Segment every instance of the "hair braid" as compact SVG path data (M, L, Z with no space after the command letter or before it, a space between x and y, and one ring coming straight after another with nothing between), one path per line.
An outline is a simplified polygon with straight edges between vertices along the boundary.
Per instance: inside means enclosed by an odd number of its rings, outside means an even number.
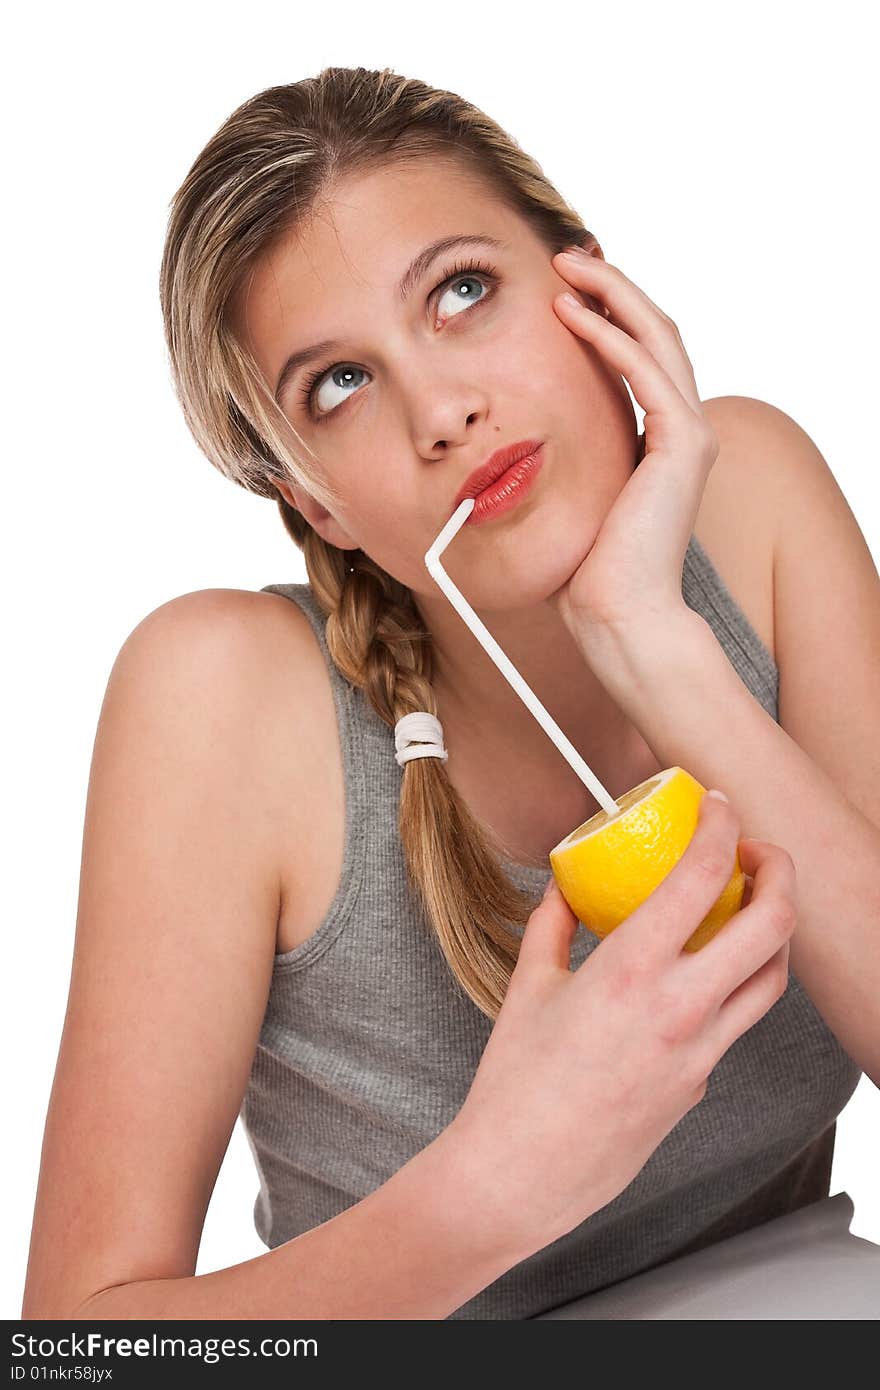
M453 786L441 759L413 759L403 766L399 814L399 830L409 876L448 963L464 991L489 1017L497 1017L519 949L520 938L509 925L524 926L534 905L504 876L495 857L503 851L492 830L472 814ZM311 590L327 619L325 633L328 649L336 667L352 685L362 690L377 714L392 730L403 715L418 710L437 713L432 683L432 637L423 627L410 591L361 552L344 551L327 543L281 498L288 514L284 524L304 530L303 547ZM475 934L474 923L480 919L482 931Z

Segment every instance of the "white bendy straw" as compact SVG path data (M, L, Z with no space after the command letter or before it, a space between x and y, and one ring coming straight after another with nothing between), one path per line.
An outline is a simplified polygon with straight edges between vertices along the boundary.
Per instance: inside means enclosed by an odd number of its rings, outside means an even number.
M582 758L495 640L444 570L439 558L466 521L475 504L474 498L467 498L459 505L424 556L427 569L465 623L551 740L607 814L612 817L620 813L620 807Z

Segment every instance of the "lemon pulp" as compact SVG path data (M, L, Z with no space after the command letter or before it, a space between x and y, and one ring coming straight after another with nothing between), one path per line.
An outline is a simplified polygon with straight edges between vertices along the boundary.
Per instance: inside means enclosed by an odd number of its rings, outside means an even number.
M554 877L569 907L583 924L601 938L607 935L647 899L680 859L696 830L700 803L707 790L685 770L675 766L655 775L617 799L618 812L612 817L602 809L567 836L550 851L549 858ZM683 947L693 952L705 945L741 906L745 885L745 876L736 850L733 873L720 895Z

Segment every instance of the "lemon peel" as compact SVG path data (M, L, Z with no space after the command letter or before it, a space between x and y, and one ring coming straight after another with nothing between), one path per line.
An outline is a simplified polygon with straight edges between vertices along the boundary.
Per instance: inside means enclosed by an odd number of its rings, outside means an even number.
M558 843L548 854L553 875L566 902L583 925L603 939L643 903L676 865L693 837L699 817L699 805L707 790L688 772L677 765L654 775L617 799L618 813L611 817L602 809ZM732 875L720 895L683 947L691 953L702 948L741 907L746 881L737 848Z

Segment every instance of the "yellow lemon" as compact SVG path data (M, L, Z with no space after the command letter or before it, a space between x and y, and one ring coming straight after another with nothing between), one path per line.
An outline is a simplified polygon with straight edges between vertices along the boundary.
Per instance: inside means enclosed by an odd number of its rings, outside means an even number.
M682 767L672 767L655 775L617 799L619 812L611 818L603 809L576 829L550 851L549 858L554 877L569 907L580 921L599 937L605 937L642 904L678 862L693 837L705 788ZM737 850L732 876L716 901L684 946L684 950L697 951L741 908L746 881Z

